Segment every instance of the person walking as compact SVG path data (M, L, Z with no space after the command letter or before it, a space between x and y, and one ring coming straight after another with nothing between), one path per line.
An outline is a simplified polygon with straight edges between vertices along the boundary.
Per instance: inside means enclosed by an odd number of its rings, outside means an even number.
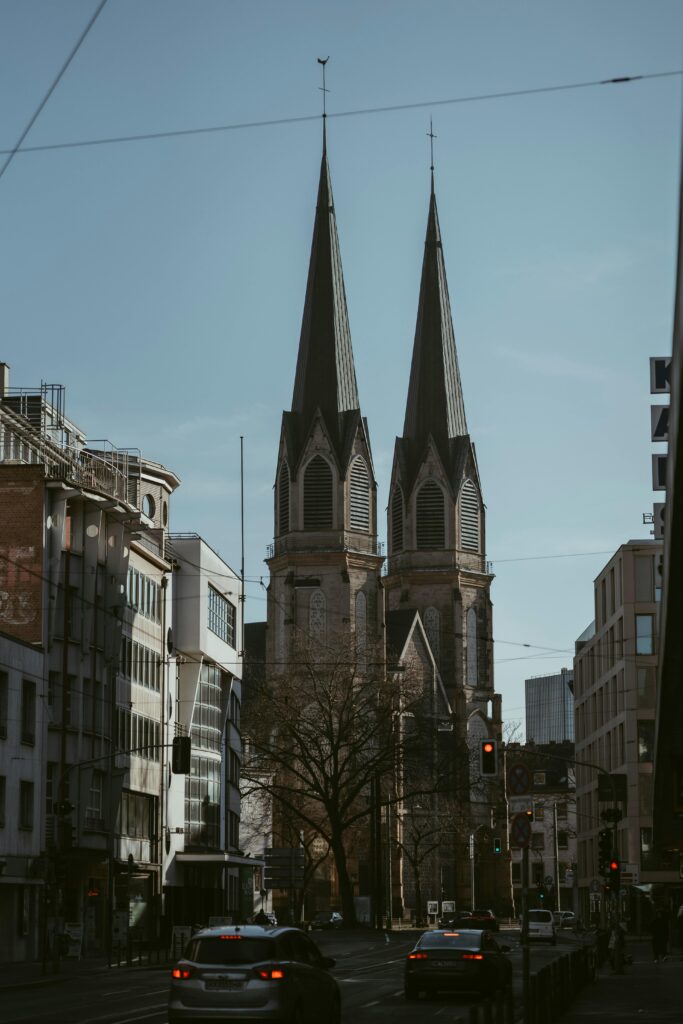
M666 956L668 948L668 935L669 929L667 915L663 909L659 909L655 914L651 925L652 945L654 960L657 963L661 962Z

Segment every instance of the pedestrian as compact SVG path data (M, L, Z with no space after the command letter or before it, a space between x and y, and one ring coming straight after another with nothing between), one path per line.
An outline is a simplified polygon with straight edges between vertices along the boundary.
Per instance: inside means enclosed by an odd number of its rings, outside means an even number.
M679 906L677 913L677 932L678 942L679 946L683 947L683 902Z
M668 920L665 911L661 909L656 911L651 925L652 945L654 960L657 964L664 959L667 953L668 945Z

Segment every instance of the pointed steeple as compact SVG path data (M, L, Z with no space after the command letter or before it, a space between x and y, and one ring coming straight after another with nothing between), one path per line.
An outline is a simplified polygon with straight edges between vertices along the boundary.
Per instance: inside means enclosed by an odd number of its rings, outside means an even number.
M323 148L315 220L291 412L298 415L300 441L306 435L317 409L321 411L335 444L341 442L343 413L359 409L359 403L338 237L327 154L325 128L323 128Z
M430 433L445 455L448 440L468 434L456 350L434 186L433 166L431 173L431 190L414 346L403 436L412 443L413 451L424 448Z

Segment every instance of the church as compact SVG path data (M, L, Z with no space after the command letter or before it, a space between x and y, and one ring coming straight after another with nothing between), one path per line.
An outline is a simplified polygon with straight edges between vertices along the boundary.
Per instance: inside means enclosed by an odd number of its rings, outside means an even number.
M274 540L268 557L267 621L246 626L245 708L248 723L249 680L258 677L270 693L306 674L311 652L345 649L354 666L353 694L360 694L363 680L380 674L389 694L400 694L392 714L399 730L416 727L404 693L407 679L427 714L431 736L421 749L421 763L435 774L437 762L448 766L438 785L410 786L417 770L406 762L368 783L368 813L358 818L344 843L351 891L360 920L369 900L372 916L422 921L445 901L465 910L476 905L510 913L510 874L502 767L494 780L481 778L477 753L482 737L501 739L501 698L494 691L491 578L485 552L485 513L474 445L468 432L452 320L432 165L425 245L403 432L396 440L388 504L386 560L377 539L377 491L368 423L360 409L324 123L323 147L309 267L291 408L283 412L274 485ZM349 893L340 893L335 861L321 856L306 884L305 913L349 903ZM278 819L278 789L272 789L275 833ZM285 835L272 839L275 846L288 845Z

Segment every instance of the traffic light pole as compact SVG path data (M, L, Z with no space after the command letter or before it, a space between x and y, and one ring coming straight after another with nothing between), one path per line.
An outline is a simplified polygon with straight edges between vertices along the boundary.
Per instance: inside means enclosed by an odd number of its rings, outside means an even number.
M524 844L522 851L522 924L521 935L522 957L523 1003L523 1019L526 1024L530 1021L530 960L528 922L529 884L529 853L528 844Z

